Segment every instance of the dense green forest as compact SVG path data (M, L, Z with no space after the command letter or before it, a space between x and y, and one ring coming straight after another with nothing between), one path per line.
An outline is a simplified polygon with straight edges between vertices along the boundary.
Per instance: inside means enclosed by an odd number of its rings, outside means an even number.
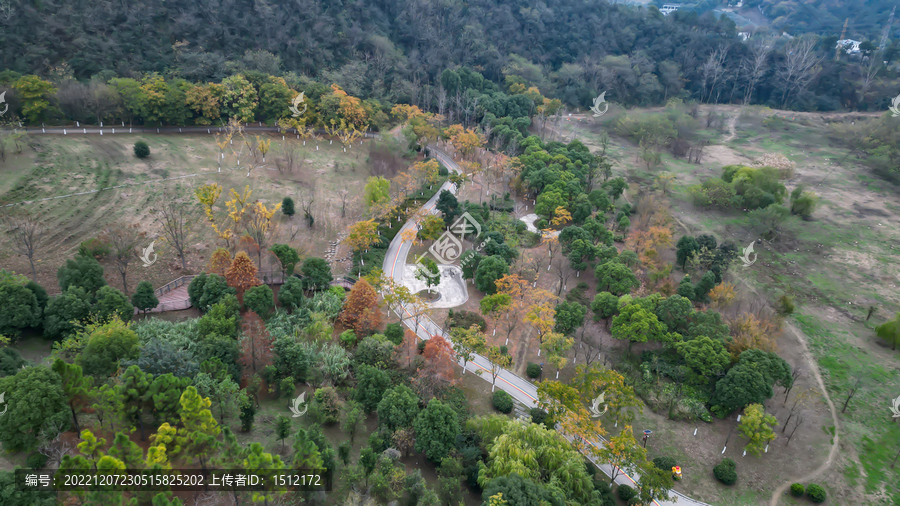
M845 20L849 19L847 37L859 40L873 40L877 46L883 30L887 24L891 9L897 6L897 2L890 0L866 0L861 2L842 0L814 0L805 2L770 0L749 0L744 2L745 7L758 8L772 21L772 27L785 30L793 34L810 32L825 36L841 34ZM898 28L894 28L894 38Z
M733 22L712 13L680 12L665 17L655 9L616 5L599 0L554 2L477 0L471 2L407 0L395 2L294 2L190 1L174 3L152 0L125 3L108 1L67 3L51 0L35 4L9 3L0 13L0 45L17 50L0 54L0 68L23 74L37 74L59 82L69 78L106 82L115 77L138 77L153 72L195 83L219 81L240 72L256 71L271 75L284 75L288 84L311 79L327 85L337 83L351 95L388 103L407 103L438 112L441 102L455 99L441 75L446 69L470 68L492 83L507 87L510 79L538 88L543 95L561 99L566 105L587 108L601 91L607 91L606 99L628 105L659 105L674 96L706 102L751 102L803 110L885 109L898 76L879 64L875 70L865 61L833 61L833 41L829 38L811 40L810 61L799 61L795 55L807 53L799 40L755 38L742 43ZM881 55L887 62L897 57L895 42Z

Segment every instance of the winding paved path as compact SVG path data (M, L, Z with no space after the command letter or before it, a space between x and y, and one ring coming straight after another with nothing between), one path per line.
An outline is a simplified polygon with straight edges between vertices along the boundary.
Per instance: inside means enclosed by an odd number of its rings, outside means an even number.
M407 221L391 242L385 255L383 272L399 283L412 245L411 241L404 241L402 237L404 231L411 229L415 226L412 221ZM533 383L505 369L498 376L495 386L505 391L529 408L535 407L537 399L537 388ZM419 317L418 325L407 308L401 308L403 315L398 314L402 319L403 323L416 333L421 339L428 339L433 335L441 335L451 343L450 336L428 316ZM486 357L476 354L474 359L465 364L468 371L482 371L481 378L490 382L490 365ZM658 506L669 506L680 505L711 506L692 499L673 490L671 494L673 498L669 501L653 502ZM427 150L450 170L460 172L459 168L450 155L433 146L428 146ZM433 215L436 211L435 206L441 190L456 191L455 185L447 181L423 207ZM637 474L631 471L620 473L615 483L634 486L638 478ZM600 463L590 459L598 468L609 476L613 475L610 464ZM588 442L593 445L602 443Z
M134 132L149 133L213 133L217 128L192 127L140 128L117 127L113 133L112 127L74 128L67 127L39 128L29 127L20 129L32 134L41 133L48 134L121 134ZM527 407L535 407L537 399L537 390L536 385L505 369L498 376L495 385L508 393ZM402 233L415 225L409 220L391 242L385 255L383 271L399 282L412 244L402 240ZM419 318L418 326L408 309L402 308L403 312L402 321L422 339L428 339L433 335L443 335L450 343L450 337L443 329L427 316ZM490 365L487 359L479 354L465 365L468 371L483 371L481 378L490 381ZM673 506L677 505L711 506L692 499L673 490L670 494L674 496L671 501L653 502L658 506ZM428 146L427 150L450 170L460 172L459 167L448 154L433 146ZM635 485L639 475L633 472L622 472L615 480L617 484ZM440 194L439 190L424 206L431 214L436 212L435 206ZM604 474L611 475L611 466L591 460ZM273 127L248 127L244 130L251 131L278 131ZM447 181L440 189L456 192L455 185ZM376 137L378 134L367 134L366 137ZM602 443L588 442L593 445Z

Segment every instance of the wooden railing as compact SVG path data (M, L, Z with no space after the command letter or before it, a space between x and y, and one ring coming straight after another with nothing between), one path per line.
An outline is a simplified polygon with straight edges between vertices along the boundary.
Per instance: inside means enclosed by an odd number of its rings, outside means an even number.
M155 290L156 297L159 297L179 287L189 283L197 276L193 275L189 275L178 278Z

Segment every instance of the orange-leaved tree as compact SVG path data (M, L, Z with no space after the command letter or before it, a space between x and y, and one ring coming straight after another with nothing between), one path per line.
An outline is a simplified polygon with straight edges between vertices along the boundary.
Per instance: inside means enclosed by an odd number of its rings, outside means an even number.
M425 402L435 396L441 390L458 382L458 377L456 371L455 354L449 342L440 335L434 335L426 343L423 353L424 363L417 371L413 381L413 385L421 399Z
M239 361L244 367L245 377L256 373L260 369L272 363L272 339L261 318L254 311L248 311L241 321L242 332L241 343L242 352Z
M217 248L211 256L207 266L207 272L213 274L224 276L226 271L232 263L232 256L229 250L222 248Z
M234 258L231 264L225 273L225 278L228 285L236 289L238 300L242 305L244 291L252 287L262 284L257 277L258 270L246 252L240 251Z
M360 279L353 287L345 300L340 317L341 324L348 328L352 328L360 338L376 331L381 326L381 314L378 303L378 295L374 288L364 279Z

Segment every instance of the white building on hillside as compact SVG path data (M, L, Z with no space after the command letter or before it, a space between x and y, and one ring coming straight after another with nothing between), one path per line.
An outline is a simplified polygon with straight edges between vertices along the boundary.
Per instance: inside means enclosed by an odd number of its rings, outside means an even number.
M850 39L844 39L837 41L837 48L843 48L847 54L852 54L859 53L860 51L859 47L862 42Z
M678 10L681 5L679 4L665 4L659 9L662 14L667 15L672 12L674 12Z

